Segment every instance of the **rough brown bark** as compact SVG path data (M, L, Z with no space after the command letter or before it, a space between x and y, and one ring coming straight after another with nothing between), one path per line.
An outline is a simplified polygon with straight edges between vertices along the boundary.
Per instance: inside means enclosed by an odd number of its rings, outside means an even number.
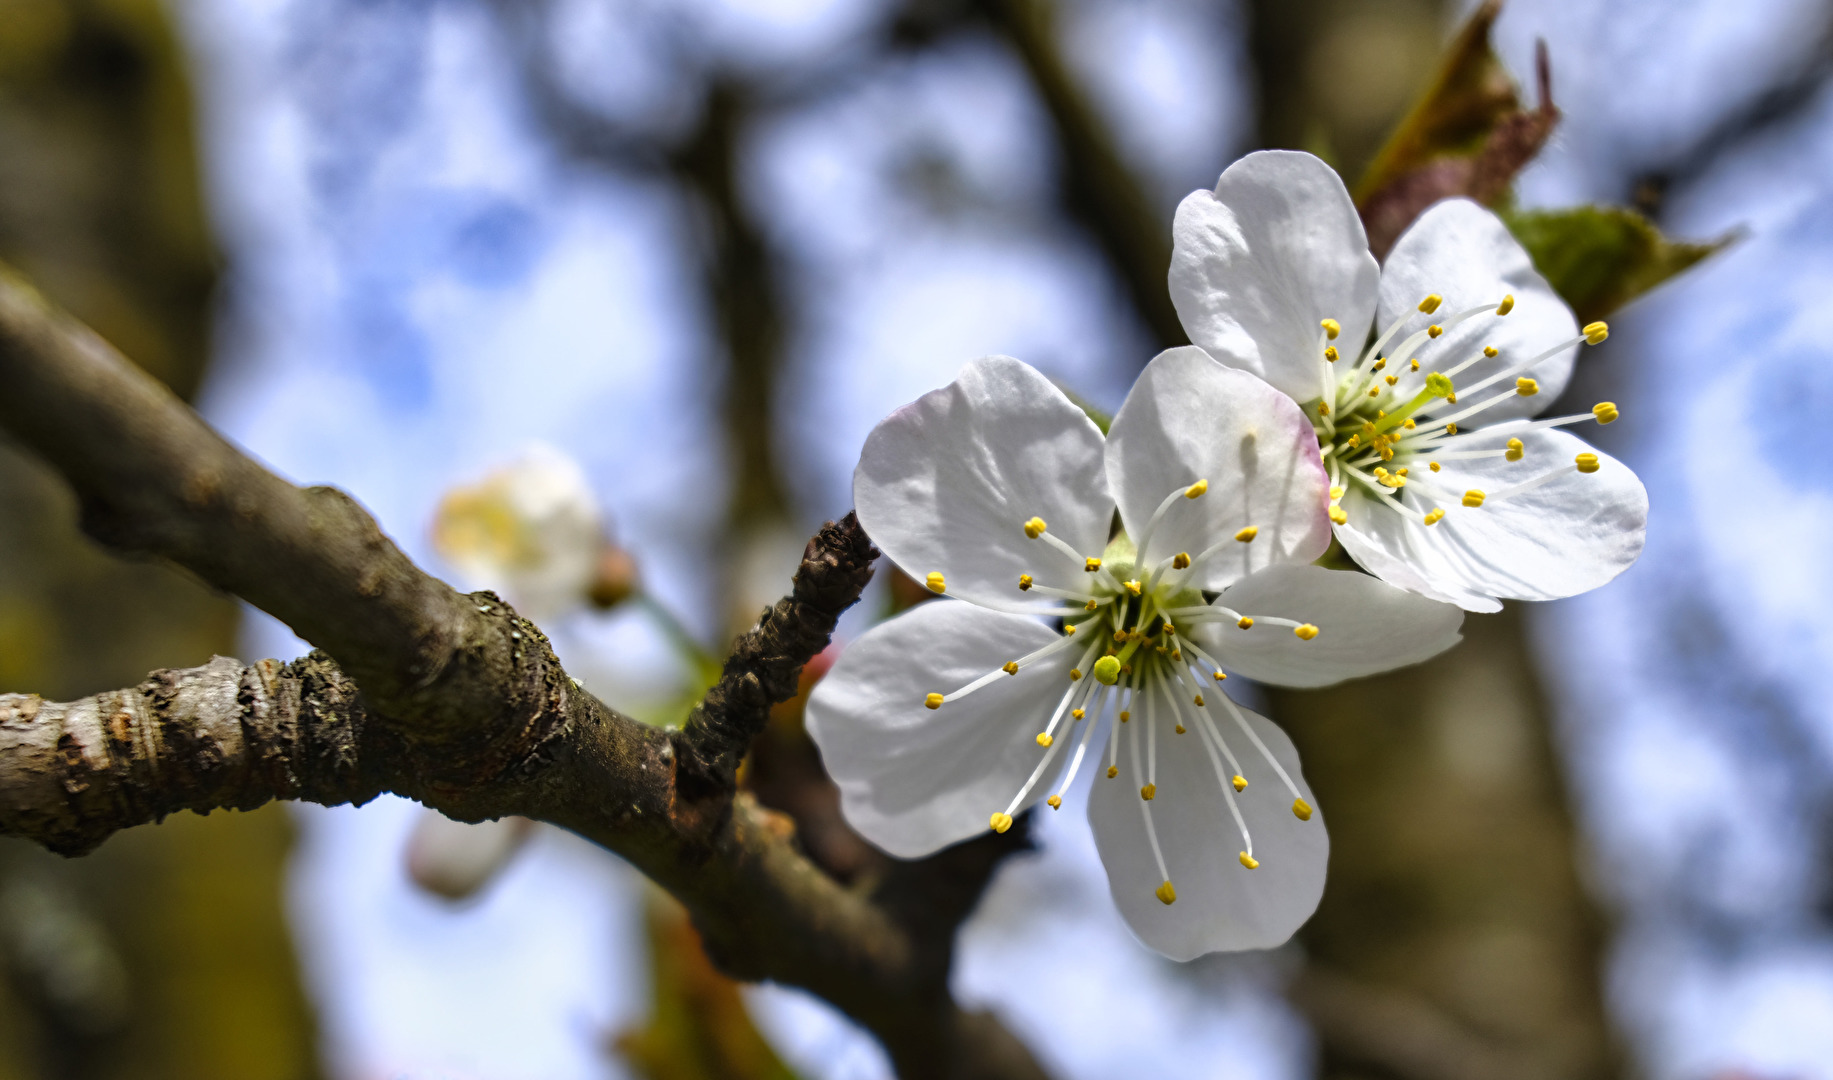
M0 785L10 789L0 828L72 854L89 849L112 832L184 807L246 806L281 797L357 803L387 789L471 822L513 814L556 823L619 853L683 901L716 963L734 976L796 984L824 997L881 1037L904 1076L1042 1076L1036 1065L997 1024L962 1013L947 992L952 932L833 881L797 851L781 820L735 794L731 771L772 704L793 694L799 669L826 642L841 611L856 601L875 553L851 516L812 540L790 596L739 643L719 685L682 732L651 729L608 708L568 678L541 632L490 593L462 595L416 568L349 496L328 488L297 489L243 456L164 389L11 273L0 273L0 425L44 457L76 488L89 534L123 553L164 557L266 609L325 651L292 665L220 663L185 673L157 673L139 688L60 707L12 697L0 719ZM972 854L1015 842L995 837L929 859L938 880L959 877L964 916L993 862ZM961 859L982 876L958 875Z

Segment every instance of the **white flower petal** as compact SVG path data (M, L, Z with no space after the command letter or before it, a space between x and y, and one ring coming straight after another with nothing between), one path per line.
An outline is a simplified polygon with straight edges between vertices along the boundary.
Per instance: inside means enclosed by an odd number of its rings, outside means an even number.
M1225 548L1199 566L1192 583L1218 590L1253 570L1281 561L1311 561L1329 547L1328 484L1312 426L1292 400L1255 376L1220 365L1197 347L1187 346L1160 353L1142 373L1110 426L1107 457L1108 478L1129 535L1136 541L1167 494L1206 479L1208 492L1195 500L1178 500L1153 532L1141 566L1183 551L1194 556L1221 540ZM1231 539L1247 525L1258 530L1251 543Z
M1245 631L1232 622L1195 627L1188 631L1226 667L1261 682L1294 687L1316 687L1414 664L1441 653L1461 640L1462 610L1454 605L1430 600L1361 573L1330 570L1310 565L1281 565L1259 571L1223 592L1216 603L1257 619L1272 616L1313 624L1320 630L1316 638L1302 640L1288 627L1261 623Z
M1338 175L1313 155L1290 151L1260 151L1241 158L1224 172L1214 190L1193 192L1178 207L1174 222L1174 249L1169 281L1174 305L1191 340L1221 362L1259 376L1302 403L1321 397L1324 377L1319 338L1321 319L1337 319L1343 331L1336 344L1352 360L1362 346L1376 306L1379 272L1354 205Z
M1421 458L1414 459L1408 472L1447 492L1444 500L1425 497L1413 483L1406 490L1407 504L1416 511L1442 506L1447 516L1427 527L1374 504L1359 486L1340 502L1349 519L1336 531L1346 550L1363 568L1396 585L1476 611L1500 610L1496 598L1543 600L1574 595L1601 586L1634 563L1644 544L1648 502L1644 486L1627 466L1564 431L1545 429L1520 435L1526 455L1519 463L1497 458L1442 462L1442 472L1430 474ZM1461 506L1462 493L1474 488L1491 497L1508 487L1572 464L1579 453L1596 453L1601 467L1593 474L1571 473L1505 501L1487 498L1480 508Z
M1065 588L1087 588L1083 567L1043 541L1027 539L1023 524L1035 515L1077 551L1098 556L1105 546L1113 510L1103 468L1103 436L1086 414L1034 368L1012 358L993 356L968 363L954 382L891 413L868 437L853 481L858 517L875 544L918 582L940 571L949 595L1008 607L1027 599L1016 587L1020 574L1031 574L1038 583Z
M987 830L990 815L1005 809L1046 752L1035 742L1069 682L1066 674L1080 652L1068 649L932 711L924 706L927 693L949 693L1060 636L1033 618L1007 615L944 599L927 602L876 627L848 646L811 694L806 713L808 730L841 792L843 813L855 830L893 855L914 859ZM1047 795L1046 782L1039 783L1026 805Z
M1160 730L1155 799L1145 805L1125 759L1118 778L1093 777L1088 813L1115 903L1135 935L1148 946L1173 959L1188 960L1210 952L1274 947L1286 941L1314 912L1323 890L1329 845L1323 817L1303 780L1295 748L1278 726L1245 709L1242 713L1315 809L1309 822L1294 817L1290 792L1219 706L1211 710L1218 731L1240 762L1251 785L1236 798L1253 838L1258 868L1249 870L1237 860L1242 843L1197 730L1179 736ZM1146 832L1141 806L1148 805L1176 895L1174 904L1164 905L1154 892L1162 883Z
M1381 271L1379 327L1384 330L1396 318L1411 313L1409 323L1392 344L1397 347L1405 337L1455 313L1513 295L1516 305L1508 316L1477 315L1389 365L1401 378L1398 388L1407 396L1418 391L1427 373L1448 370L1480 354L1485 345L1498 348L1498 357L1480 359L1453 379L1460 392L1459 406L1440 406L1441 414L1514 389L1516 375L1468 395L1461 390L1577 336L1578 326L1570 309L1533 267L1530 257L1495 214L1468 199L1441 200L1422 214L1397 242ZM1573 345L1523 373L1539 382L1539 394L1502 402L1481 415L1484 425L1537 414L1557 397L1568 382L1578 349ZM1434 292L1444 298L1439 310L1429 315L1417 311L1417 304ZM1418 357L1421 371L1413 373L1406 361Z

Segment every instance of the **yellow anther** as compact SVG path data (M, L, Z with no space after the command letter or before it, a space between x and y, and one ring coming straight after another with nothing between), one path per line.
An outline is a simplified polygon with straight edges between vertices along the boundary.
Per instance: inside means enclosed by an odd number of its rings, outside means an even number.
M1074 624L1070 624L1065 627L1064 632L1066 636L1071 636L1075 634L1078 627Z
M1320 401L1317 406L1318 413L1321 417L1330 415L1330 405L1326 402Z
M1171 882L1166 879L1155 891L1155 896L1163 903L1168 906L1174 903L1176 899L1176 892Z
M1367 395L1370 399L1379 397L1381 391L1379 387L1370 387Z
M1609 424L1619 417L1619 412L1614 402L1601 402L1594 406L1592 411L1598 423L1603 424Z
M1304 821L1308 821L1312 818L1313 811L1312 807L1302 798L1297 798L1292 805L1292 810L1295 816Z
M1034 516L1023 524L1024 532L1029 539L1036 539L1047 531L1047 523L1039 517Z
M1213 672L1213 678L1218 682L1225 681L1228 677L1224 671L1218 669Z
M1419 311L1426 314L1434 314L1444 300L1441 294L1433 293L1424 298L1417 307Z
M1129 634L1124 630L1116 630L1113 635L1114 642L1124 642L1129 640ZM1109 655L1112 655L1111 650Z
M1181 552L1173 557L1172 562L1173 569L1187 569L1191 564L1191 559L1188 553Z
M1435 461L1432 461L1428 463L1429 470L1435 473L1441 471L1441 464Z
M1130 721L1130 711L1123 710L1119 713L1118 718L1122 724Z
M1091 573L1099 571L1102 565L1102 560L1097 557L1090 557L1085 560L1085 571Z
M1013 661L1003 665L1002 670L1009 675L1016 675L1020 669L1016 661Z
M1442 326L1434 324L1429 326L1427 331L1430 338L1435 339L1443 334L1444 331Z
M1186 733L1186 729L1181 722L1175 725L1174 730L1175 734L1181 735Z
M1175 648L1171 650L1170 655L1171 659L1175 661L1181 661L1182 659L1181 651Z
M1407 418L1402 422L1402 427L1407 430L1412 430L1416 428L1416 421L1411 418Z
M1171 622L1166 622L1162 629L1167 638L1173 637L1177 633L1175 626Z
M1231 783L1237 793L1245 790L1250 784L1243 776L1237 774L1232 777Z
M1454 423L1450 423L1446 425L1446 433L1450 435L1455 435L1458 431L1457 425Z
M1609 333L1608 324L1602 321L1597 321L1589 324L1581 329L1587 343L1595 346L1606 340Z
M1234 537L1236 541L1245 543L1252 542L1256 537L1258 533L1257 527L1250 525L1238 530Z
M1512 462L1521 460L1524 455L1524 443L1518 438L1511 438L1506 442L1505 460Z
M1053 794L1047 798L1046 802L1048 806L1054 810L1060 808L1062 801L1061 797Z
M1339 485L1334 485L1329 488L1328 495L1331 500L1338 500L1342 498L1346 492L1345 488Z
M946 586L944 576L941 572L930 572L926 577L925 582L927 586L932 592L940 594L945 592Z
M1354 448L1360 441L1360 434L1354 434L1346 441L1345 446L1346 449Z
M1374 371L1379 371L1385 368L1387 362L1387 358L1380 358L1372 365L1371 370Z
M1335 346L1327 346L1324 352L1325 359L1329 362L1333 363L1337 361L1339 357L1338 351Z
M1140 788L1140 793L1143 800L1150 801L1154 799L1156 794L1156 785L1149 783Z
M1399 376L1390 374L1384 377L1386 384L1391 386L1397 384Z
M1511 312L1515 305L1515 299L1512 294L1507 294L1498 305L1495 312L1499 316L1505 316Z
M1471 508L1482 507L1486 496L1484 492L1478 489L1468 489L1462 498L1462 505Z
M1408 476L1409 470L1407 467L1402 467L1396 470L1396 475L1403 477Z
M1238 628L1245 630L1250 628L1254 625L1254 621L1252 617L1242 616L1237 623Z
M1395 452L1391 447L1383 446L1380 451L1381 459L1390 461L1394 459Z
M1200 707L1204 705L1204 697L1199 693L1194 695L1194 704Z
M1081 708L1072 709L1072 716L1074 720L1079 721L1085 717L1085 709Z
M1259 862L1244 850L1239 855L1239 862L1246 868L1251 870L1258 868Z
M1106 685L1114 685L1119 678L1121 665L1120 660L1114 656L1105 656L1096 661L1092 671L1098 682ZM1079 720L1081 710L1077 710Z
M1320 631L1316 625L1308 623L1304 623L1294 629L1294 634L1302 640L1309 641L1315 639L1318 635Z
M1445 511L1441 508L1435 508L1423 516L1423 523L1428 526L1435 524L1445 516Z
M1409 361L1409 367L1411 371L1418 371L1420 367L1418 359L1415 358Z
M1133 596L1137 596L1141 595L1142 587L1140 582L1136 580L1129 580L1123 584L1127 592Z
M1493 358L1499 355L1499 350L1493 346L1485 346L1482 351L1487 358Z
M924 704L928 709L935 710L939 709L943 703L944 699L944 695L932 692L926 695Z
M1597 454L1583 453L1576 456L1575 463L1579 472L1584 473L1595 473L1600 467L1600 462Z
M1091 598L1084 605L1086 611L1094 612L1099 606L1099 602L1096 600Z
M1010 829L1013 823L1013 818L1008 814L996 812L989 818L991 828L998 833L1003 833Z
M1337 320L1329 318L1321 320L1320 325L1324 330L1329 340L1335 340L1339 335L1341 331L1341 327Z
M1328 515L1330 519L1334 524L1341 525L1347 523L1347 514L1339 505L1331 505L1328 510Z
M1052 745L1053 737L1047 733L1039 733L1036 737L1036 741L1039 746L1047 748Z
M1517 378L1516 391L1520 396L1534 396L1540 391L1536 380L1527 377Z
M1082 678L1084 673L1078 668L1072 668L1068 675L1071 682L1078 681Z
M1033 587L1034 581L1032 576L1028 574L1021 574L1019 578L1018 587L1021 591L1028 591Z
M1110 766L1107 771L1107 777L1111 779L1117 777L1118 771L1116 766Z

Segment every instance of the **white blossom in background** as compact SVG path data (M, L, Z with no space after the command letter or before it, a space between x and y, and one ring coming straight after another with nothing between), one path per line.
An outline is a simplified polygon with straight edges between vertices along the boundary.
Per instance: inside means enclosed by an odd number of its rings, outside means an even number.
M514 816L472 824L457 821L429 808L423 808L416 818L404 855L408 876L419 888L452 901L468 900L497 878L505 866L522 850L536 824L532 819Z
M1378 267L1349 194L1333 170L1309 153L1265 150L1245 157L1224 172L1215 188L1187 195L1177 210L1170 284L1180 319L1194 342L1223 364L1258 375L1302 405L1317 436L1330 477L1329 514L1343 548L1364 568L1395 585L1475 611L1499 610L1499 598L1552 599L1596 589L1631 565L1643 549L1647 494L1631 469L1558 428L1580 422L1610 423L1618 414L1614 403L1599 403L1589 412L1531 421L1566 386L1579 344L1602 342L1609 331L1601 321L1582 328L1495 214L1465 199L1444 200L1423 213Z
M462 573L469 587L495 589L524 615L537 622L583 605L593 585L606 541L604 518L582 468L570 457L547 444L534 444L515 460L475 484L454 489L441 500L433 528L433 541L440 555Z
M917 857L994 828L1042 800L1055 810L1085 762L1098 770L1088 812L1115 902L1138 938L1171 958L1281 944L1311 914L1322 891L1328 840L1290 742L1274 724L1234 703L1218 684L1232 672L1287 685L1315 686L1424 660L1458 641L1462 612L1363 576L1307 566L1329 546L1325 474L1311 425L1296 405L1263 382L1185 347L1160 354L1140 376L1107 435L1034 368L1002 356L971 362L954 383L892 413L865 442L853 492L861 523L892 561L941 596L876 627L846 649L809 699L808 722L853 827L895 856ZM1124 529L1109 537L1116 510Z

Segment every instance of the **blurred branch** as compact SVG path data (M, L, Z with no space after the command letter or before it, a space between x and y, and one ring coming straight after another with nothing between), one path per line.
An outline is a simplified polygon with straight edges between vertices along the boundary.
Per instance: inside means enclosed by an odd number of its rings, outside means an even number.
M794 692L795 677L869 576L870 546L851 517L811 541L791 596L735 648L722 682L683 732L664 732L626 718L577 688L538 629L488 593L461 595L417 568L351 498L331 488L297 489L243 456L165 389L11 273L0 270L0 426L45 458L78 491L85 531L121 553L165 558L267 610L325 651L287 665L219 660L199 670L157 673L141 686L59 706L21 695L0 698L0 833L23 836L65 854L82 854L116 831L183 808L248 807L278 798L358 803L386 790L414 798L462 821L523 814L568 828L627 858L685 904L716 963L735 977L799 985L823 997L880 1036L903 1076L1040 1077L1044 1074L1003 1028L958 1009L946 985L953 933L836 884L796 850L779 821L734 792L729 770L771 703ZM984 883L954 869L984 847L968 844L930 860L937 880L957 882L947 917L963 916Z

